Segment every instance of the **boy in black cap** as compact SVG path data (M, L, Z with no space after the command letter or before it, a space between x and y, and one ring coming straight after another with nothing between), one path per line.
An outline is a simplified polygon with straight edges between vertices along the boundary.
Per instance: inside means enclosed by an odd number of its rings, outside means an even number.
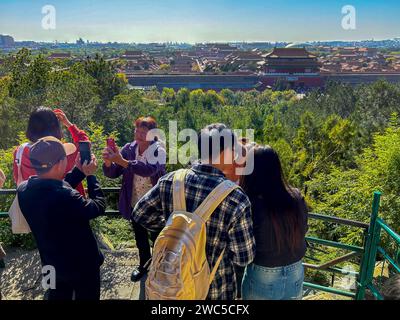
M18 197L21 210L28 223L37 243L43 266L50 266L55 272L55 288L48 289L48 300L98 300L100 296L100 267L104 260L90 226L90 220L104 214L106 205L104 195L94 174L97 168L97 162L93 155L92 163L81 165L78 158L75 168L63 180L67 163L65 146L55 137L46 137L41 139L30 148L30 160L38 175L21 184L18 188ZM73 189L86 177L87 180L89 199L85 199L81 194Z

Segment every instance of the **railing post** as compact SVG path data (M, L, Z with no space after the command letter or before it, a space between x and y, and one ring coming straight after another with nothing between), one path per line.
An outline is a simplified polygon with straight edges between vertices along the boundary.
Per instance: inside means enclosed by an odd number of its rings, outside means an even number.
M356 300L364 300L365 296L366 287L372 280L375 267L376 256L377 252L377 246L379 242L380 238L380 227L377 223L377 218L378 218L380 202L381 194L380 192L375 192L373 201L372 212L370 220L370 225L366 237L364 253L362 259L361 263L361 267L358 286L356 296Z

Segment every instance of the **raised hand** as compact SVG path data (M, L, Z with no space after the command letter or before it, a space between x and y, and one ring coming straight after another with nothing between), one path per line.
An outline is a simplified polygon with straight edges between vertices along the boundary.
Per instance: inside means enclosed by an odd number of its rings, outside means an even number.
M122 156L118 147L116 145L116 149L115 151L110 148L106 148L105 151L106 158L107 160L117 164L121 164L124 160Z
M72 126L72 124L69 120L64 112L60 109L55 109L54 112L59 121L66 127L68 128Z
M98 166L98 163L96 158L94 154L92 154L92 158L90 163L89 164L86 162L82 164L81 163L81 158L79 153L77 157L76 156L75 166L82 172L87 176L94 175L94 174L97 170Z
M82 166L82 172L87 176L89 176L94 175L98 168L98 165L97 160L94 154L92 154L92 158L90 163L85 162Z
M110 153L109 152L109 148L105 148L102 153L102 156L104 163L106 167L110 167L112 163L112 162L109 158Z

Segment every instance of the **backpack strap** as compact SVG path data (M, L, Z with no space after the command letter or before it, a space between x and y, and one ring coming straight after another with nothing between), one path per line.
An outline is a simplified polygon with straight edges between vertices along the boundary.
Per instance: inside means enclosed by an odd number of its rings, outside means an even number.
M218 259L215 265L210 274L210 279L209 277L210 281L209 284L210 286L213 281L215 277L215 275L223 258L225 251L225 249L224 249Z
M238 185L229 180L226 180L221 183L211 192L197 209L196 208L195 214L202 218L205 224L215 210L230 193L239 187ZM210 274L210 286L214 278L216 273L225 253L225 249L224 249L218 259L215 265Z
M29 143L25 143L18 147L15 158L15 160L17 167L17 186L18 186L23 182L22 169L22 157L25 150L29 145Z
M185 169L182 169L177 171L174 175L173 182L173 203L174 211L186 211L185 187L184 185L185 179L185 178L189 170Z
M212 191L195 211L194 213L200 217L201 217L205 224L215 210L230 193L239 187L238 185L229 180L226 180L221 183Z
M19 167L22 163L22 156L26 147L30 144L29 143L26 143L22 144L22 145L18 147L15 158L16 163Z
M225 180L216 187L206 198L196 210L194 214L198 215L203 221L205 223L206 223L214 211L231 192L240 187L229 180ZM174 176L173 183L173 199L174 211L186 211L186 207L185 190L184 186L185 178L189 170L183 169L177 171ZM225 253L225 249L224 249L218 259L215 265L210 274L210 286L214 278L216 273Z

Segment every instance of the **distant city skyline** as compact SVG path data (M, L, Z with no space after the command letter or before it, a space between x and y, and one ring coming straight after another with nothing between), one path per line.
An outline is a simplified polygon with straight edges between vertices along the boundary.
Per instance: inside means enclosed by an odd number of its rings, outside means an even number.
M0 0L0 34L12 35L16 41L63 42L74 42L79 38L96 42L122 42L126 43L171 42L197 43L202 42L283 42L332 41L338 40L349 41L400 38L400 1L396 0L377 1L373 0L353 0L343 1L333 0L321 2L316 0L304 0L300 2L292 0L249 0L245 1L235 0L205 0L201 1L181 0L117 0L113 1L97 0L71 0L67 1L55 0ZM356 7L356 30L346 30L342 28L342 8L345 4ZM46 30L42 29L42 8L46 5L53 5L56 10L56 30Z

